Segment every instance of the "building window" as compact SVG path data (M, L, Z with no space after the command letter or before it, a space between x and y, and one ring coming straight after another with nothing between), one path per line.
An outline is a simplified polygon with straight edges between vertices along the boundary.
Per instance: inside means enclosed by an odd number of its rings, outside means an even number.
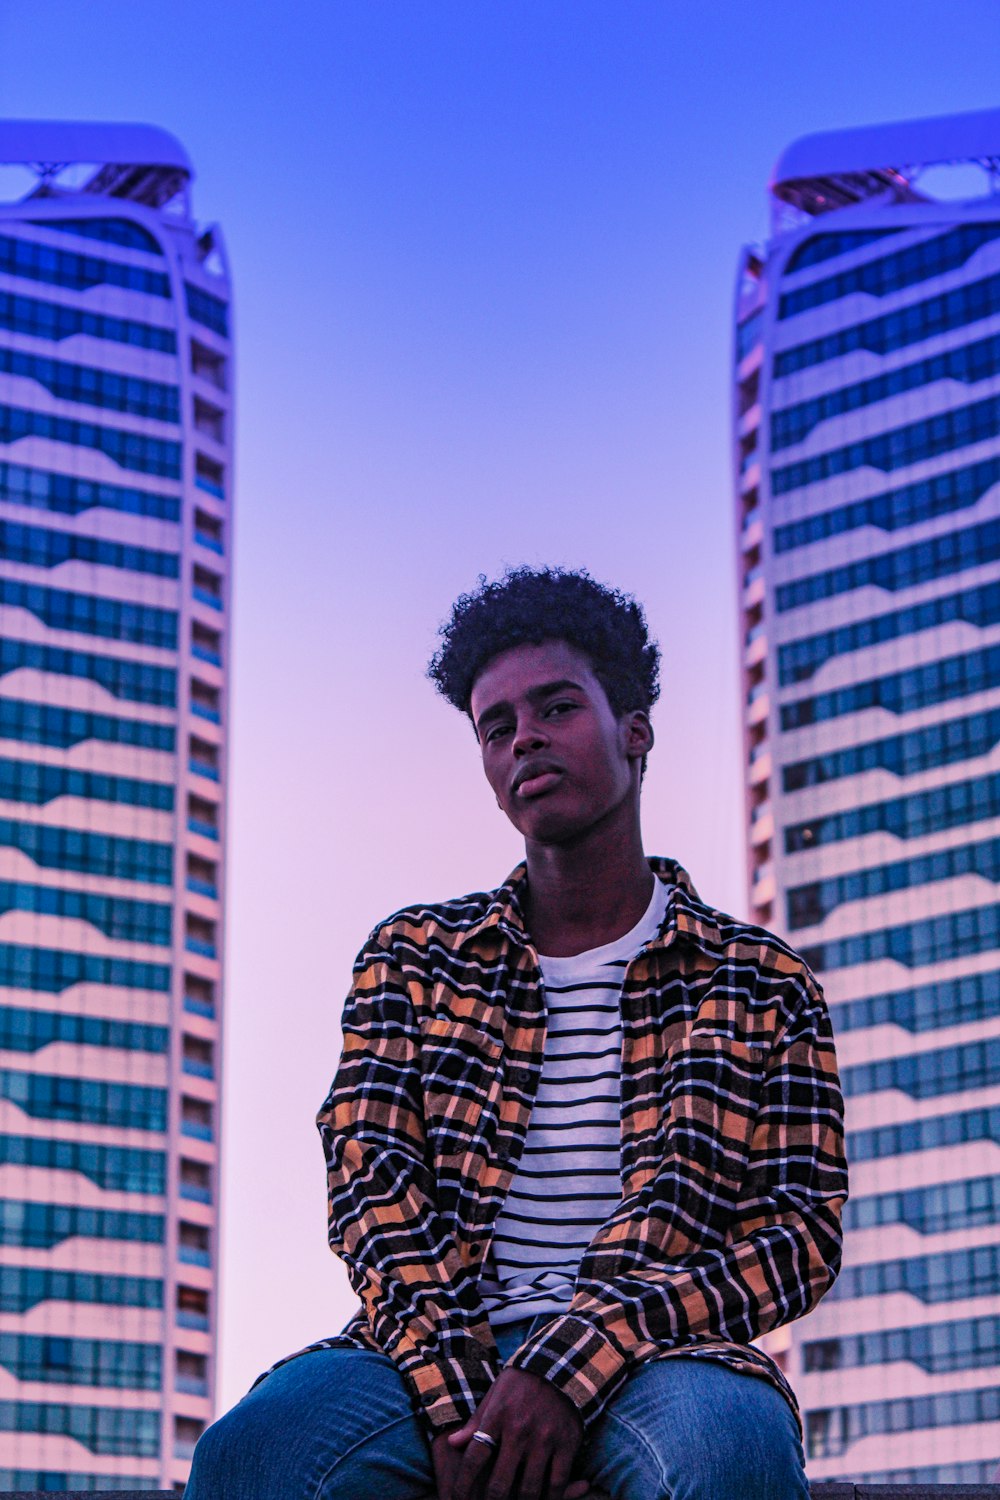
M210 1247L209 1230L204 1226L183 1221L179 1224L178 1239L178 1255L181 1262L209 1267L210 1263Z
M981 223L962 225L893 253L823 278L780 296L778 318L783 319L859 292L881 297L962 267L977 250L1000 235L1000 224Z
M228 337L228 306L226 302L208 292L189 283L185 283L186 303L188 314L190 318L224 337Z
M184 974L184 1008L192 1013L212 1020L215 1016L215 992L213 983L205 978L191 974ZM202 867L208 866L209 862L204 860Z
M995 315L1000 309L1000 275L992 275L911 304L893 312L801 343L776 353L772 370L776 379L861 349L882 355Z
M198 451L195 458L195 485L220 500L225 500L225 471L223 465Z
M223 605L222 588L222 578L219 574L200 565L195 565L193 572L193 594L195 599L215 609L222 609Z
M180 1164L180 1195L185 1198L206 1204L211 1204L211 1173L208 1164L184 1158Z
M192 374L197 378L203 379L224 392L227 388L227 362L225 356L218 352L209 348L197 339L192 339L190 347Z
M225 441L225 414L221 409L197 394L194 399L194 426L196 431L221 444Z
M209 1102L184 1095L182 1099L182 1134L187 1135L194 1139L209 1141L213 1140L213 1117L212 1106Z
M52 628L139 643L169 650L177 649L177 612L72 592L0 578L0 603L24 609Z
M208 1330L209 1326L209 1293L204 1290L186 1286L182 1284L177 1287L176 1320L179 1326Z
M222 666L222 639L220 631L211 628L195 619L192 623L192 654L216 666Z
M36 436L77 448L99 451L121 468L173 479L181 478L181 445L177 442L147 436L130 431L23 408L0 406L0 442L10 444L26 437Z
M218 898L218 868L216 863L191 852L187 856L187 888L193 892L213 900Z

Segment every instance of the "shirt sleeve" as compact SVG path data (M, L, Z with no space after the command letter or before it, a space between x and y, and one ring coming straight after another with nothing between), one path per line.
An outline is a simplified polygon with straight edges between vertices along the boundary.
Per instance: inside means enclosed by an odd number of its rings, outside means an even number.
M496 1348L478 1292L478 1269L469 1271L435 1205L435 1179L427 1164L420 1063L420 1035L411 999L395 956L379 943L377 930L357 959L343 1018L344 1047L336 1078L317 1118L327 1164L330 1247L346 1264L352 1287L361 1300L374 1341L395 1362L433 1428L443 1431L466 1422L487 1392L499 1368Z
M831 1285L841 1265L841 1210L848 1194L841 1097L830 1021L820 990L804 970L787 997L785 1026L768 1053L745 1171L724 1243L657 1264L654 1252L636 1253L636 1246L649 1242L641 1223L657 1210L647 1194L627 1198L595 1238L584 1257L570 1306L522 1345L508 1364L550 1380L574 1402L588 1426L635 1366L669 1348L716 1340L742 1344L807 1312Z

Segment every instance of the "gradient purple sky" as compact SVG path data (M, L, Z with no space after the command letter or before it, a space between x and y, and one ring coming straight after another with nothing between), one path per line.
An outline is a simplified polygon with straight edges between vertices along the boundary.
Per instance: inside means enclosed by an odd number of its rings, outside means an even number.
M353 956L373 922L403 903L498 883L520 854L482 781L471 731L422 678L438 625L456 594L510 562L578 564L642 598L665 655L657 741L644 794L647 847L684 860L707 899L736 911L744 906L728 421L731 292L739 246L766 233L765 185L776 154L794 137L816 130L997 105L997 0L841 0L835 5L717 0L295 0L282 7L242 0L1 0L0 113L11 116L146 120L174 131L196 162L195 211L224 225L236 279L239 389L221 1402L229 1405L273 1358L341 1326L354 1304L344 1274L326 1249L323 1163L312 1120L336 1066L339 1013Z

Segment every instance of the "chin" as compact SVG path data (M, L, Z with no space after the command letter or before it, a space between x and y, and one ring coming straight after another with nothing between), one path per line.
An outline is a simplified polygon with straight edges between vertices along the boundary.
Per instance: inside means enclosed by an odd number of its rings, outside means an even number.
M547 810L539 808L531 818L522 819L516 826L527 841L545 845L557 845L570 843L586 834L593 825L593 819L573 816L555 809Z

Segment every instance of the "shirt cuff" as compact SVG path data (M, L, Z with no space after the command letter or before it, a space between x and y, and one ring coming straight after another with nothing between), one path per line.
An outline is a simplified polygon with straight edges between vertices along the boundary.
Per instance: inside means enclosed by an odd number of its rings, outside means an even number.
M405 1371L412 1383L424 1414L435 1433L452 1430L465 1424L474 1413L488 1392L496 1377L495 1357L481 1345L471 1343L463 1353L442 1360L411 1366Z
M507 1367L537 1375L548 1381L571 1400L578 1410L586 1428L593 1422L628 1374L628 1361L620 1347L608 1336L586 1320L571 1314L555 1317L522 1345L508 1362Z

